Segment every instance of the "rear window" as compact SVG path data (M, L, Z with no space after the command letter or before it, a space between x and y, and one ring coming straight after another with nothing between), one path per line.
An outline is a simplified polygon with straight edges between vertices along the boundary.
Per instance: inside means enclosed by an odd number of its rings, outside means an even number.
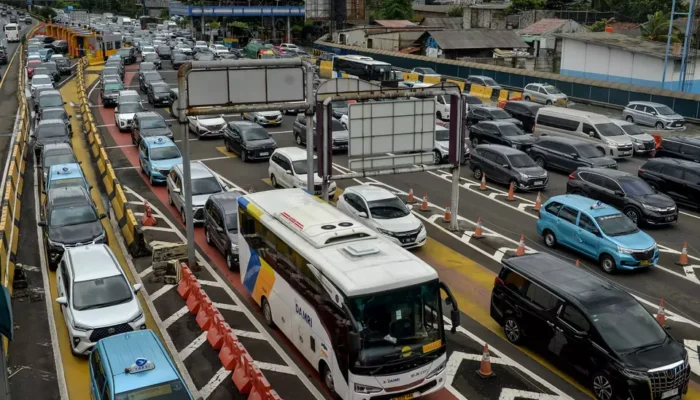
M539 114L537 118L537 126L545 126L564 130L569 131L576 131L580 123L576 121L569 119L543 114Z

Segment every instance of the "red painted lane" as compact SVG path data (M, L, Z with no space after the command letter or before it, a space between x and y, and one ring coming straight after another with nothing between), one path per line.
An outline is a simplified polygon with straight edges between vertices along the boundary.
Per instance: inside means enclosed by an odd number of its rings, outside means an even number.
M195 237L195 242L201 252L205 254L226 278L238 293L240 298L246 299L252 310L257 310L259 306L254 301L242 284L240 274L227 268L225 259L221 253L213 247L208 245L202 228L196 228L194 233ZM137 146L127 146L131 144L131 134L120 132L116 125L105 127L116 144L123 147L119 148L133 166L140 170ZM285 345L287 349L292 349L296 364L304 366L305 372L318 382L321 382L320 377L316 371L290 341L277 330L272 330L272 334L277 342ZM166 186L151 186L145 174L139 174L163 205L168 205L168 196ZM423 398L427 400L458 400L446 388ZM185 227L178 210L171 206L166 206L167 209L161 211L170 213L170 219L177 222L181 227ZM100 107L100 115L104 125L113 119L113 114L107 109ZM127 69L125 76L125 86L129 86L136 73ZM326 396L331 397L325 386L320 385ZM98 104L101 106L101 98L98 97Z

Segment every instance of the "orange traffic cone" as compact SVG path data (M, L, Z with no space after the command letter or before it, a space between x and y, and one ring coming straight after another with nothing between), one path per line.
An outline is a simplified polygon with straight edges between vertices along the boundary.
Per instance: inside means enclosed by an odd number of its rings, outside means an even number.
M515 201L514 194L514 190L515 188L514 183L511 183L509 187L509 188L506 200L509 201Z
M428 197L426 192L423 198L423 200L421 206L421 211L425 212L429 211Z
M580 260L578 259L576 259L575 263L575 267L580 267Z
M155 218L152 214L151 208L149 202L145 199L144 204L144 205L146 209L141 221L143 226L154 226L158 223L157 222Z
M481 363L480 364L480 369L476 371L479 376L483 378L487 378L491 377L495 375L492 369L491 365L489 352L488 348L488 344L485 344L484 346Z
M484 237L481 223L481 219L482 218L478 217L476 227L472 236L472 238L474 238L479 239Z
M444 217L443 218L443 222L447 223L451 222L451 215L450 204L448 203L445 209Z
M412 186L412 184L409 189L408 196L408 200L406 201L410 204L416 203L415 202L414 194Z
M485 191L487 190L486 183L486 174L482 172L482 177L480 185L480 189L481 191Z
M540 211L541 207L541 192L538 192L538 193L534 207L535 212L536 211Z
M665 310L664 305L664 301L662 297L656 316L656 320L662 327L666 328Z
M690 265L687 252L688 243L685 241L683 246L679 260L676 264L680 266L685 266Z
M520 241L518 247L516 251L516 256L521 256L525 254L525 240L524 235L521 235Z

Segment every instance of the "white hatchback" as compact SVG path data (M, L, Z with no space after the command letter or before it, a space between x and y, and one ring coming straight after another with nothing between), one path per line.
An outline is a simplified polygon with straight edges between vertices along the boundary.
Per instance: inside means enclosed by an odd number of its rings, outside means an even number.
M294 188L298 188L307 189L307 150L296 147L286 147L276 149L270 158L268 172L273 187ZM308 191L318 196L322 194L322 180L316 173L317 162L313 161L314 169L312 172L314 175L314 189ZM329 196L334 197L337 187L336 183L332 181L329 187ZM316 160L316 155L313 159Z
M411 209L398 197L386 189L371 185L360 185L346 188L338 200L337 208L355 219L359 221L405 248L422 247L427 241L427 232L422 222L412 214Z

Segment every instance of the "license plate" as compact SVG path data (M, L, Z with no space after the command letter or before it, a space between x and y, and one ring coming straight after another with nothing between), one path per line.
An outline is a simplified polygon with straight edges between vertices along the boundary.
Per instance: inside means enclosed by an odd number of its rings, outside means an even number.
M410 400L415 398L414 393L409 393L411 394L407 394L400 396L392 398L391 400Z
M276 119L267 119L269 120L267 121L272 123L276 122Z
M411 243L415 241L416 239L416 237L414 236L412 237L402 238L401 241L403 243Z
M269 152L260 152L260 154L259 152L260 156L268 156L269 154Z
M661 398L664 399L674 396L678 394L678 388L676 388L662 393L662 394Z
M676 218L672 216L664 218L667 220L665 221L672 221Z
M644 261L640 261L640 266L645 266L650 264L651 262L651 260L642 260Z
M545 182L543 181L535 181L534 184L537 185L541 185Z

